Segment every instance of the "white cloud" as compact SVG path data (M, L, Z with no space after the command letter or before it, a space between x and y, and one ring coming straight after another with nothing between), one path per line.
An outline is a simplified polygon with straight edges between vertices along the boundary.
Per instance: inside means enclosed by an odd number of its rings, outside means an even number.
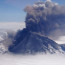
M46 0L50 2L52 1L50 0Z
M55 40L57 43L61 44L65 44L65 36L60 36L59 38Z
M21 29L25 27L25 23L23 22L0 22L0 29L7 29L16 30Z
M0 65L65 65L65 56L63 55L58 55L60 54L56 55L40 55L42 54L38 55L25 55L27 56L23 55L25 56L21 55L10 55L6 54L8 55L5 54L4 55L0 55Z

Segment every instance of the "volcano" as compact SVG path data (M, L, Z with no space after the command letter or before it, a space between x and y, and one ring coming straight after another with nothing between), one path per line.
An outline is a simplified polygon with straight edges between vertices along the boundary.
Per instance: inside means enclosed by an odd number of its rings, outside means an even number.
M59 52L63 52L59 49L61 49L60 45L59 45L55 42L47 37L45 37L42 35L38 34L34 32L31 32L26 29L25 29L21 31L18 32L20 33L17 33L17 34L14 40L16 40L12 43L14 44L10 46L9 49L11 52L16 53L36 53L40 52L47 53L47 52L52 53L56 53L58 51Z
M55 3L50 2L52 1L49 1L45 2L38 2L36 3L32 6L27 6L25 9L25 10L27 13L26 19L25 24L26 22L26 28L17 32L16 36L14 37L13 44L9 46L9 51L15 53L23 53L21 54L30 53L32 54L37 53L49 53L53 54L54 53L59 53L57 52L62 53L63 53L63 50L60 45L55 42L52 40L48 38L48 34L52 31L59 28L60 27L58 22L52 22L51 22L53 18L54 21L56 20L54 20L55 16L59 19L60 19L60 15L62 15L56 12L55 14L55 11L56 11L60 11L58 10L57 9L56 7L55 10L54 7L55 7L59 6ZM54 9L54 10L52 13L50 13L49 8L51 9ZM54 15L51 14L53 13L54 11L54 13ZM64 15L62 16L64 19ZM62 14L64 14L64 13L63 11ZM60 6L59 8L61 9Z

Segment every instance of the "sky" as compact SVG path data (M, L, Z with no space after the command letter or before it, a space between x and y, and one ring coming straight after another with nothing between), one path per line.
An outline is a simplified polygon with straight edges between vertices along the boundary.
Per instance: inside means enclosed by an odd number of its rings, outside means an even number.
M0 22L24 22L25 21L26 13L25 14L24 9L27 5L31 5L36 2L40 0L0 0ZM60 4L60 5L64 5L65 4L65 0L61 1L63 0L53 0L51 1L56 2ZM46 0L42 0L40 1L44 1Z

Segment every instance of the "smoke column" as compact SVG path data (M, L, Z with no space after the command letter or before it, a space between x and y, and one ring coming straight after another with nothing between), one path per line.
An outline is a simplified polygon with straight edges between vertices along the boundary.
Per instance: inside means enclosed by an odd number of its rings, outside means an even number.
M60 35L62 29L62 31L65 31L64 28L65 28L65 6L59 5L58 3L55 3L50 0L47 0L46 2L37 2L37 3L35 3L33 6L28 6L24 9L26 13L27 12L26 20L25 23L26 23L26 28L29 30L33 32L36 32L40 34L43 34L43 35L47 36L51 34L54 35L55 33L56 35L59 34ZM65 33L62 33L62 34L65 34ZM60 32L60 33L59 32ZM57 33L57 34L56 33Z

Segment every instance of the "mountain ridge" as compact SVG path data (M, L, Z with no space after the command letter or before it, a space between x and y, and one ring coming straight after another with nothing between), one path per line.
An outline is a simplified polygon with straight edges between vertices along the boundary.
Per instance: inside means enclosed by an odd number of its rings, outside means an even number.
M29 32L28 30L27 35L24 37L23 40L20 37L18 37L19 34L17 34L17 37L15 37L16 39L14 39L15 41L14 42L13 45L9 47L9 51L14 53L22 53L22 54L30 53L30 54L41 53L42 52L42 53L47 53L48 51L50 53L53 54L53 53L56 53L57 50L59 53L63 53L63 51L60 50L61 48L60 45L55 42L53 40L49 39L49 38L42 35L42 36L33 32ZM24 35L24 31L21 36L22 37L22 35ZM17 40L19 39L20 41ZM18 39L17 38L18 37ZM19 31L20 32L20 31ZM19 42L19 43L18 43Z

